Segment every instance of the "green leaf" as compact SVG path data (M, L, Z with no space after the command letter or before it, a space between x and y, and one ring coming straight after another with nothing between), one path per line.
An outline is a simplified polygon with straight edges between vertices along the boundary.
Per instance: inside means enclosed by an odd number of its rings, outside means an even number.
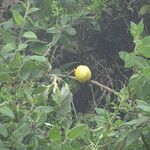
M37 113L37 117L36 122L37 122L37 126L40 127L44 125L47 119L47 113L45 113L39 112L41 113Z
M66 15L62 14L64 15L61 15L61 22L62 26L64 26L70 21L70 17L69 16L65 14Z
M10 138L11 142L18 144L20 144L25 137L30 133L32 129L30 124L28 123L24 123L20 125L12 134L9 138Z
M84 124L79 124L77 125L68 131L67 137L74 140L79 137L83 135L84 133L85 135L86 125Z
M40 85L34 89L33 92L35 94L40 94L44 92L48 89L48 86L42 85Z
M3 54L7 54L12 51L16 49L16 44L14 43L7 43L7 44L3 46L2 51Z
M146 103L147 102L140 100L135 101L137 102L137 108L141 109L141 110L146 112L150 112L150 104Z
M125 123L122 125L128 126L132 126L136 125L137 126L145 123L149 121L150 118L145 116L140 117L142 118L135 119Z
M21 51L28 47L28 44L24 43L20 43L22 44L19 44L18 49L18 51Z
M142 57L138 56L135 56L134 53L130 53L122 51L123 52L119 52L119 54L120 58L124 60L125 64L125 68L129 68L137 66L135 67L142 69L148 67L149 67L148 61Z
M148 98L150 95L149 89L150 87L150 78L145 78L147 77L142 76L139 74L134 74L130 79L129 84L129 88L133 90L134 90L135 94L138 99L144 99L144 100L148 99Z
M126 147L127 147L133 144L133 143L138 141L141 135L141 131L138 129L134 129L136 130L132 130L128 135L126 139Z
M5 64L1 63L3 64L0 64L0 82L10 81L11 79L11 71L9 67Z
M137 50L136 53L136 55L141 55L147 58L150 58L150 45L140 45Z
M19 65L20 67L23 62L23 57L20 53L16 53L15 57L13 57L15 58L10 61L11 66L10 64L10 69L13 70L17 69L18 71Z
M34 56L29 56L25 57L28 59L26 60L31 60L43 63L47 62L47 60L44 56L32 55Z
M131 21L130 24L131 29L130 30L131 34L135 40L136 39L139 37L138 31L138 28L136 24L135 23Z
M144 26L143 19L142 19L137 26L138 30L138 34L141 35L142 34L144 30Z
M61 133L60 129L56 126L52 128L51 128L49 132L49 137L52 141L59 142L61 141L62 137L61 138Z
M34 54L43 55L47 52L48 48L47 44L39 43L32 43L31 47L32 51Z
M12 33L8 32L0 27L0 35L2 39L5 43L14 43L16 40L16 38Z
M11 29L15 27L15 25L12 17L11 19L7 20L2 23L3 25L3 29L7 30L6 31Z
M68 34L72 36L76 34L76 32L75 28L74 28L70 26L65 29L65 30Z
M133 22L130 23L131 28L130 31L132 36L133 36L135 44L136 42L139 38L141 34L144 30L143 18L138 24L137 24L136 24Z
M95 110L97 114L95 117L95 121L100 125L98 126L105 126L105 124L109 121L111 116L110 115L108 111L104 109L99 108L95 108Z
M22 80L26 80L35 78L43 76L42 75L45 68L50 69L51 65L50 67L49 64L47 60L44 56L38 56L34 55L32 56L27 56L26 55L25 60L22 66L20 67L19 72L20 76Z
M136 51L134 52L138 55L141 55L147 58L150 58L150 36L147 36L142 39L141 40L142 44L141 44L138 46Z
M30 61L26 61L21 67L19 72L21 79L25 81L26 80L34 78L38 78L36 77L41 76L43 71L42 70L43 67L41 65L37 64L35 63L37 62Z
M56 45L56 44L59 40L61 37L61 33L59 32L57 33L53 36L53 38L51 44L52 46Z
M47 29L47 33L50 33L55 34L59 32L61 30L57 27L52 27Z
M2 106L1 108L0 106L0 113L4 115L9 117L14 118L14 114L12 110L6 106Z
M141 41L143 45L150 45L150 36L146 36L142 38Z
M54 107L48 106L40 106L34 109L35 112L47 113L50 113L54 111L53 108Z
M7 137L8 136L8 132L6 126L4 124L0 123L0 135L5 136L3 137Z
M106 110L99 108L95 108L95 110L97 114L97 115L101 116L105 116L106 117L110 116L108 112Z
M0 139L0 149L3 150L9 150L11 149L6 148L2 141Z
M23 34L24 39L25 38L30 39L37 39L37 37L35 33L30 31L26 32Z
M124 60L125 64L125 68L129 68L134 66L134 61L135 63L134 57L134 53L130 53L122 51L123 52L119 52L119 54L120 58Z
M56 106L56 109L55 107L57 114L56 112L57 118L61 119L62 117L66 117L71 111L71 103L73 99L72 93L71 93L69 88L67 84L65 84L62 88L60 92L55 94L59 94L58 96L59 100L58 98L58 104L60 104Z
M54 94L52 94L53 102L54 100L56 104L60 106L61 104L61 95L59 90L56 90Z
M150 13L150 4L145 4L147 5L143 5L139 11L138 15L139 13L139 16L143 16L149 13Z
M145 68L143 69L143 73L144 77L150 78L150 67Z
M27 145L26 145L22 143L18 143L16 146L16 150L27 150Z
M23 26L25 21L24 18L18 11L14 10L11 12L13 13L13 17L15 21L18 25Z
M33 7L29 9L27 13L28 14L30 14L39 10L41 9Z
M4 59L6 60L11 58L16 50L16 44L14 43L6 43L8 44L4 45L1 51L1 53Z

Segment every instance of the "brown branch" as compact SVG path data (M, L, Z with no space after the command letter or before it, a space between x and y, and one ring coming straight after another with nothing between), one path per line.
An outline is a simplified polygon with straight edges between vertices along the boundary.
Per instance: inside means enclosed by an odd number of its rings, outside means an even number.
M99 86L99 87L104 89L111 93L112 93L118 96L119 94L120 93L102 84L97 81L93 80L89 81L89 82L95 85Z
M90 83L104 89L111 93L115 94L115 95L119 96L119 92L115 91L115 90L108 87L102 84L97 81L93 80L90 80L89 83ZM71 79L75 80L77 79L73 76L65 75L57 74L55 75L63 78L67 78L67 77Z

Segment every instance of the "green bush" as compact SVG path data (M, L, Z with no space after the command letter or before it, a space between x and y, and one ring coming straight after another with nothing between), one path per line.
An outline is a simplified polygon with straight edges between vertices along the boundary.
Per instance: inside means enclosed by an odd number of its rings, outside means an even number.
M94 113L84 114L77 113L73 103L73 91L77 90L79 83L65 75L69 73L77 62L72 62L65 64L60 68L55 68L55 59L61 49L61 45L68 48L77 47L81 50L79 46L76 42L78 37L82 34L78 27L82 24L85 24L88 30L99 30L99 26L97 22L97 15L94 13L98 10L102 11L107 1L91 1L93 2L83 1L77 2L74 0L67 1L50 0L36 1L26 0L15 6L11 7L10 14L0 25L0 150L6 150L13 149L20 150L35 150L39 149L50 150L78 150L82 149L93 150L106 149L110 150L114 149L127 150L148 150L150 146L149 143L150 139L150 95L149 91L150 87L150 36L143 36L144 28L143 20L138 24L131 22L131 31L135 48L132 53L124 52L119 52L120 57L125 63L125 69L130 69L133 73L129 80L127 85L117 93L113 100L106 104L106 107L102 108L94 107ZM95 9L95 12L91 14Z

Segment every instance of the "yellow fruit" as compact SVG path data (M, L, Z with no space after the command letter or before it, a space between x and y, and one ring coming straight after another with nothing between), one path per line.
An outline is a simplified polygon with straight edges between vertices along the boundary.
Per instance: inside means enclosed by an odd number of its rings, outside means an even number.
M85 82L90 80L91 78L91 72L89 68L90 67L88 67L84 65L81 65L77 67L74 72L75 76L76 79L81 82Z

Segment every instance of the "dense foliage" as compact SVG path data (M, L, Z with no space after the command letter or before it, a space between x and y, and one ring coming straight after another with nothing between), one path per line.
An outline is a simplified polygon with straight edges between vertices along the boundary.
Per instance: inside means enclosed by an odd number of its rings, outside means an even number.
M146 150L150 150L150 66L150 37L148 29L149 25L149 12L150 4L146 1L141 0L126 2L119 0L110 1L106 0L30 0L18 1L20 0L4 0L1 4L0 15L0 150L50 150ZM84 62L84 60L72 59L74 55L82 59L88 58L88 53L94 45L94 37L95 33L105 33L107 28L102 28L109 21L111 26L111 16L116 20L122 20L126 26L131 39L132 49L124 51L116 50L120 57L119 62L123 60L124 66L113 64L114 66L118 66L118 72L123 76L121 84L117 84L112 91L106 88L100 87L100 92L105 95L102 98L104 102L96 101L96 90L99 89L99 83L96 82L98 86L93 87L92 82L86 83L80 83L70 76L77 65ZM82 102L82 97L79 97L78 106L74 105L76 99L74 97L79 89L83 92L80 94L89 93L79 88L83 86L90 87L92 96L88 95L90 98L90 109L85 113L77 111ZM133 20L127 19L131 14L138 10L139 23L134 23ZM119 43L114 34L109 36L112 37L114 43ZM92 71L93 77L96 81L96 72ZM90 64L91 70L94 70L94 64ZM102 65L102 68L108 73L107 69ZM109 87L113 88L112 84L108 84ZM144 22L142 18L147 17ZM105 51L106 55L110 53Z

